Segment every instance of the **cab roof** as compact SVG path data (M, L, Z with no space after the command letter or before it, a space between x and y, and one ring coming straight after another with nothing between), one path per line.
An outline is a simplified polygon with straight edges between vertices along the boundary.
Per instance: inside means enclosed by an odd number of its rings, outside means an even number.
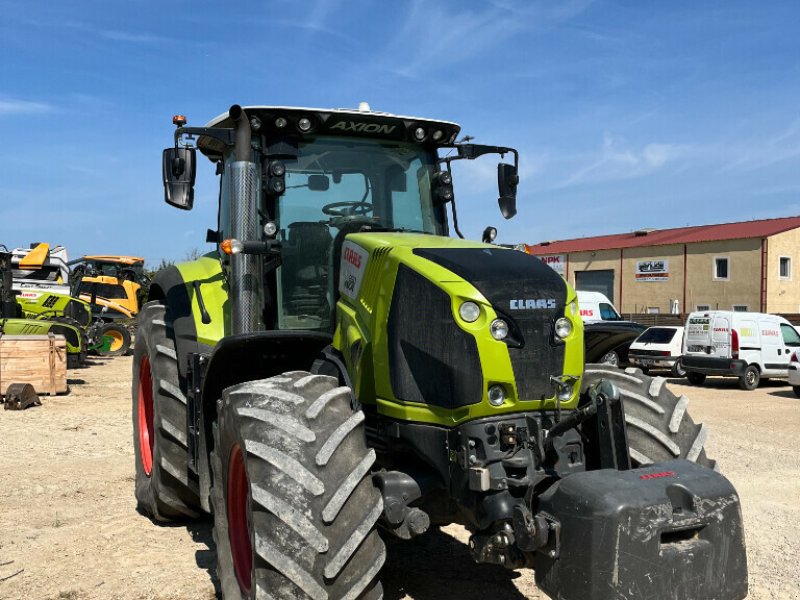
M402 141L438 146L454 144L461 128L457 123L409 116L402 116L371 110L363 103L360 109L311 108L272 106L244 106L244 110L250 119L257 118L260 122L259 133L288 134L301 137L308 135L336 135ZM212 160L218 160L225 148L223 143L208 136L201 135L198 140L197 147ZM233 128L234 124L227 111L205 124L205 128ZM420 128L423 134L417 133Z

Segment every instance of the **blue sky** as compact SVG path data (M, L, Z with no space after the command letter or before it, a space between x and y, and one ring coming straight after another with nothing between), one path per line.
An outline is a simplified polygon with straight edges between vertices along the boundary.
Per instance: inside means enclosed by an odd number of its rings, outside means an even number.
M186 213L165 206L160 178L161 149L171 144L171 115L181 113L198 126L235 103L355 108L362 99L377 110L457 121L477 142L518 147L522 172L516 219L504 221L497 210L495 161L491 156L456 168L456 192L462 231L477 238L486 224L497 225L501 242L534 242L634 230L800 214L800 2L664 2L464 0L193 2L96 1L46 2L0 0L0 129L0 242L13 247L40 240L66 244L72 257L87 253L135 254L157 263L160 258L182 259L190 248L205 248L204 231L216 223L216 184L210 164L201 164L194 211Z

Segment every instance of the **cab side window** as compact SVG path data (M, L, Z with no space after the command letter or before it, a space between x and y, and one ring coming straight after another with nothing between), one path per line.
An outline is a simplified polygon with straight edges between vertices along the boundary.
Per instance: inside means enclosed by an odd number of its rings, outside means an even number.
M610 304L606 303L600 303L599 308L600 306L601 320L609 320L613 321L617 320L621 320L621 318L614 308Z
M781 329L783 340L785 345L791 347L800 347L800 335L791 325L781 324Z

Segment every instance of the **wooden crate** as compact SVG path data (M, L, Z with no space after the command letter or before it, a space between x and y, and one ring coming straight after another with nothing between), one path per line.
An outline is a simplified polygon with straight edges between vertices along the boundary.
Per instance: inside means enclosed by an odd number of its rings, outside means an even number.
M4 395L9 385L16 383L30 383L38 394L47 394L51 395L68 392L66 372L67 360L66 341L63 335L0 335L0 395Z

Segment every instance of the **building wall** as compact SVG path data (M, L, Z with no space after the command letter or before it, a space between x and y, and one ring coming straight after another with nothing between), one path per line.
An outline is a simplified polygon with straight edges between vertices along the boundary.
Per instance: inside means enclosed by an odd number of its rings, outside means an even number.
M679 304L679 311L683 311L684 263L684 245L679 245L629 248L623 250L622 302L617 309L627 313L645 313L653 309L665 314L670 312L670 300L677 300ZM655 280L645 277L637 277L637 264L651 261L664 261L668 271L658 277L664 280Z
M614 303L622 313L643 313L657 311L663 314L670 313L671 301L678 301L678 312L691 312L699 305L706 305L713 309L731 310L734 305L743 305L753 312L761 310L761 238L673 245L604 250L568 253L566 263L566 278L574 287L577 271L600 270L614 270ZM793 266L792 281L777 281L779 255L790 255L792 247L800 247L800 229L770 238L769 309L778 312L800 312L800 256ZM667 270L653 279L642 275L637 268L638 263L663 261ZM714 278L714 262L717 257L728 257L728 278L724 280ZM780 306L774 302L776 298L782 298Z
M699 243L576 252L563 255L565 278L575 287L577 271L610 270L614 271L614 303L622 313L643 313L657 309L661 314L670 313L670 300L678 300L679 312L692 312L699 305L705 305L712 309L732 310L735 305L745 306L751 311L762 311L762 237ZM766 305L763 310L775 313L800 313L800 228L769 237L766 241ZM665 261L668 276L637 277L637 264L645 261ZM714 262L716 257L728 257L729 276L726 280L714 279ZM780 257L789 257L791 261L790 277L780 278Z
M800 311L800 228L772 236L768 239L767 270L767 312L782 313L796 313ZM789 279L780 279L780 256L791 257L791 270Z
M750 311L759 311L761 307L761 238L687 244L687 283L686 306L682 309L687 312L695 310L697 305L707 305L712 309L720 309L731 310L734 305L746 305ZM715 257L728 257L729 280L714 280L714 261Z

